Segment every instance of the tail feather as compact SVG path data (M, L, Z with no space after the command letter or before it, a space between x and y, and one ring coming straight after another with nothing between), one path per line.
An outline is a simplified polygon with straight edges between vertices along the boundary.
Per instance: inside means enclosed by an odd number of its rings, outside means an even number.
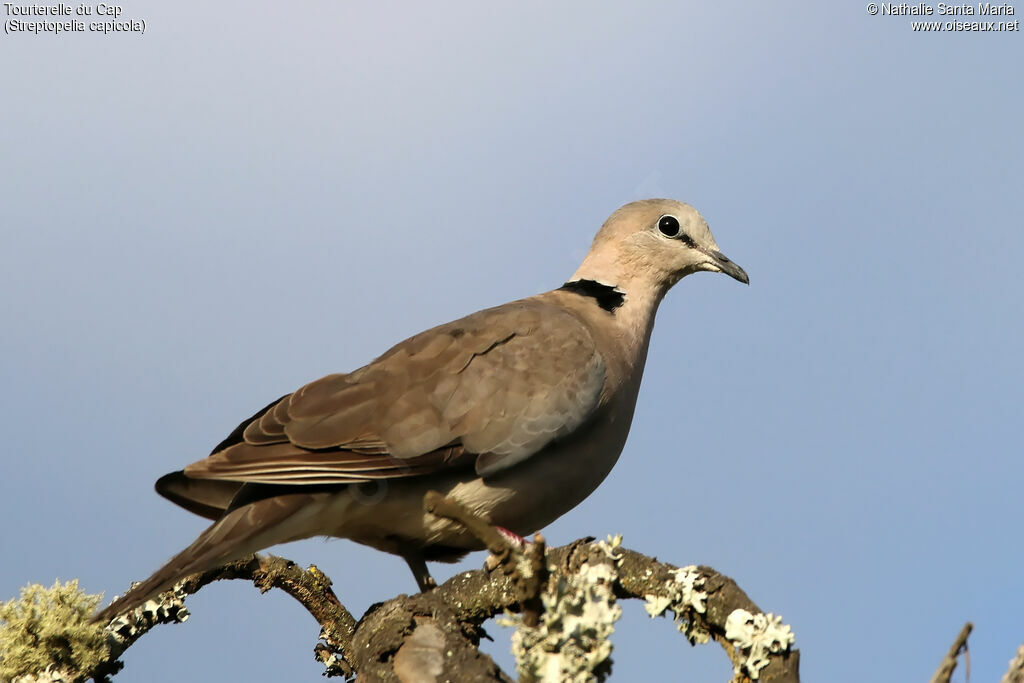
M218 520L229 507L232 501L242 487L241 483L230 481L187 478L181 470L162 476L155 484L156 491L163 497L193 513L214 521Z
M246 556L261 549L281 543L317 535L316 526L308 523L310 515L315 515L316 499L322 497L309 494L288 494L257 501L228 512L208 528L190 545L175 556L148 578L137 585L94 616L92 622L107 622L119 615L136 608L191 574L204 571Z

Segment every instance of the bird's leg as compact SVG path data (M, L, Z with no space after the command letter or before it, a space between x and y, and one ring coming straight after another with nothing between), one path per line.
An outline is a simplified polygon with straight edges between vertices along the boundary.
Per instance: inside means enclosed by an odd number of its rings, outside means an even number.
M509 530L499 526L493 527L504 537L506 541L516 546L523 548L529 541L525 538Z
M409 553L402 556L412 572L419 588L422 593L437 587L436 582L431 575L428 569L425 561L421 555Z

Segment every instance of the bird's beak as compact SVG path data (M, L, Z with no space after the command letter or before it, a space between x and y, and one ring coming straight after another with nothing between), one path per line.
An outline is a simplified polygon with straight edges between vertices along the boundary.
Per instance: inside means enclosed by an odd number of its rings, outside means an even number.
M745 271L737 264L732 261L719 251L712 249L701 250L714 261L713 265L722 272L745 284L749 284L749 278Z

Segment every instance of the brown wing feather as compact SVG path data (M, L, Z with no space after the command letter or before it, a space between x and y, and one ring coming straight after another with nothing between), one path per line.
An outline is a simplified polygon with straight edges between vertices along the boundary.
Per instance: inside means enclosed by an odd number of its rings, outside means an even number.
M269 404L241 423L223 440L211 451L211 455L223 450L230 446L244 441L243 433L251 423L258 420L268 411L287 397L287 395Z
M597 408L604 381L604 364L587 329L568 312L532 299L481 312L427 331L398 344L372 363L351 373L328 375L277 401L244 425L241 440L184 469L188 477L258 483L345 484L384 478L413 477L471 463L479 453L487 455L476 466L485 475L518 462L580 426Z

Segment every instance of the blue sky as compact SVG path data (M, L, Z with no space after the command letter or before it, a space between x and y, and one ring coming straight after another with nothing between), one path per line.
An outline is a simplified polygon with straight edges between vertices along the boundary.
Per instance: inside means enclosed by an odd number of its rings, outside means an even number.
M125 4L123 18L145 18L146 34L4 35L0 250L0 376L3 380L0 599L27 583L79 577L90 591L121 592L193 539L204 524L151 492L155 478L201 457L242 419L270 400L326 373L354 369L405 336L476 310L558 286L572 273L604 218L622 203L646 196L672 196L700 208L724 252L749 272L750 288L718 275L698 274L678 284L661 307L630 441L610 478L583 504L544 531L551 543L622 532L627 546L677 564L705 563L735 578L763 609L781 614L797 635L805 681L922 680L931 674L963 622L970 619L973 680L996 680L1023 639L1020 528L1024 297L1019 272L1024 164L1021 33L915 33L908 17L870 16L861 3L635 3L606 8L589 3L256 3ZM315 623L288 598L237 583L212 586L191 600L192 621L149 634L127 653L123 681L316 679ZM728 659L713 646L691 649L667 621L649 621L640 604L626 603L615 641L615 671L624 678L728 679ZM314 540L278 549L285 556L323 568L353 612L415 587L401 560L339 541ZM494 625L490 649L508 666L508 632ZM459 567L478 567L484 554L473 554ZM434 566L439 579L458 569Z

